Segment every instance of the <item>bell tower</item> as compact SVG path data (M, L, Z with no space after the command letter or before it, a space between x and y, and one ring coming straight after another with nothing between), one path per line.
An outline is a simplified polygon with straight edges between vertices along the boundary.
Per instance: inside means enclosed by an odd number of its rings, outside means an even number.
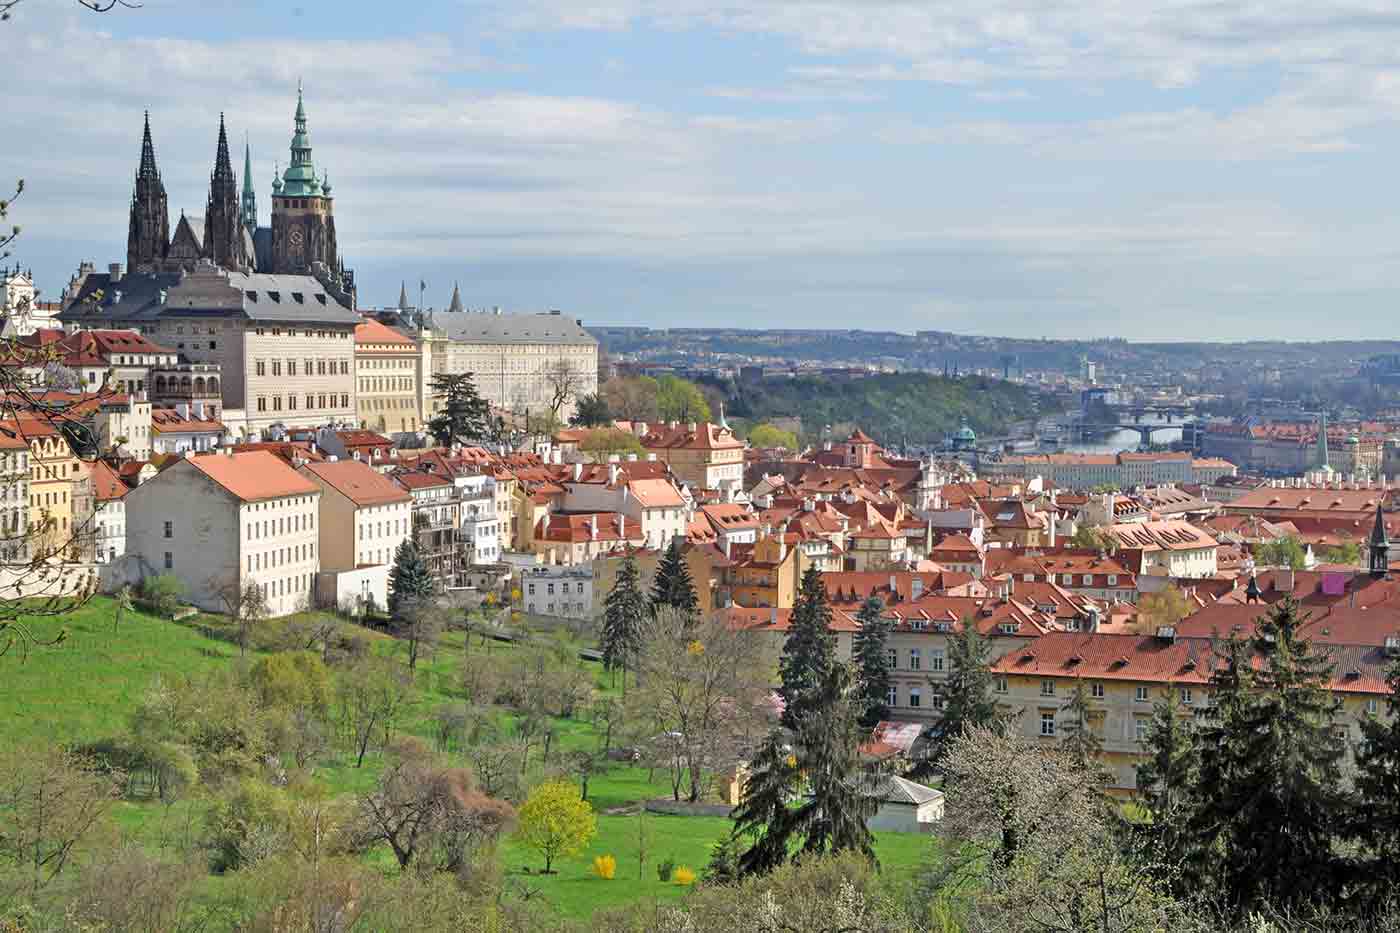
M327 177L318 177L314 166L302 90L299 84L289 165L274 187L272 199L272 273L311 275L319 269L324 274L339 278L340 266L337 255L331 188Z
M155 160L148 111L145 118L141 156L130 207L127 259L127 269L132 272L150 272L165 258L170 238L167 196Z

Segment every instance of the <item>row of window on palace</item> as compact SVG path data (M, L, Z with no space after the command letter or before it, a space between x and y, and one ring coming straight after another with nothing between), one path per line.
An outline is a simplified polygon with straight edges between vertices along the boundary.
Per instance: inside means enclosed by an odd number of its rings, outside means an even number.
M349 375L349 360L344 358L335 360L304 358L302 374L307 376L316 375ZM284 361L280 359L265 360L259 359L254 362L256 376L266 376L269 368L273 377L282 376L284 371ZM298 360L289 357L285 362L285 375L290 376L298 376Z
M360 397L360 410L370 410L379 411L411 408L416 410L417 404L416 398L410 396L401 398L368 398Z
M316 555L314 542L297 545L291 545L274 549L265 553L248 555L246 571L250 573L271 569L293 563L314 559Z
M308 511L251 522L246 526L245 533L246 540L254 540L293 533L315 530L315 511ZM168 520L165 524L165 538L173 537L173 523Z
M333 408L348 408L350 403L348 394L339 394L339 406L336 405L336 397L335 393L314 395L308 393L305 397L305 410ZM283 410L283 397L275 394L271 399L271 405L269 409L267 396L257 396L255 409L259 412ZM289 394L286 399L286 410L295 411L298 407L298 396Z
M358 391L363 393L395 391L414 391L414 380L409 377L360 377L358 381Z
M556 583L550 582L546 584L546 595L555 595L556 587ZM569 583L566 581L559 584L561 595L568 595L570 591L569 587ZM576 593L582 596L585 592L585 583L581 581L576 584ZM528 583L527 595L536 595L536 583Z
M357 369L413 368L416 362L412 357L403 359L357 359Z

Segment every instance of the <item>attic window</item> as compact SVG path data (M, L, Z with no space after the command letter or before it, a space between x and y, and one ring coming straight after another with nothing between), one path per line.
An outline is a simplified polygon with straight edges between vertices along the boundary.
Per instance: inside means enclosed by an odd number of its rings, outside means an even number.
M1068 659L1068 664L1072 666L1077 665L1083 662L1084 658L1080 655L1076 653Z
M258 295L256 291L249 290L245 291L245 295L250 302L256 303L258 300Z
M270 291L266 294L268 294L270 299L276 303L280 303L280 292L276 291Z
M321 305L326 305L326 295L317 293L315 297Z
M304 304L304 294L299 292L292 292L292 297L295 303L300 304Z

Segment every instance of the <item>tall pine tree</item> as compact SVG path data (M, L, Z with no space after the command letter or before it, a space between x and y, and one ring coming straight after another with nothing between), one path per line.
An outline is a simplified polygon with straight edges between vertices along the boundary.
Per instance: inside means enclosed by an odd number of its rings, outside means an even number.
M890 625L883 617L884 604L878 597L870 596L863 604L857 615L860 627L854 636L852 645L853 661L856 667L858 688L866 703L861 722L867 729L888 717L889 692L891 683L887 641Z
M680 535L673 537L658 563L650 598L651 612L654 614L666 606L692 616L698 612L699 602L690 572L681 550L682 540Z
M816 706L819 689L836 663L835 652L836 639L831 630L832 613L827 601L827 595L820 571L813 564L804 573L790 619L790 623L779 664L780 684L779 693L784 703L781 725L796 732L805 714Z
M1101 738L1094 727L1095 711L1090 704L1090 694L1082 678L1077 678L1069 702L1061 712L1063 722L1059 729L1064 736L1063 744L1078 766L1087 770L1095 769L1103 747Z
M411 538L403 541L396 550L394 564L390 572L389 583L388 606L391 617L397 622L403 622L407 614L428 605L434 593L434 584L428 568L422 559L415 544Z
M1197 762L1189 716L1184 715L1174 691L1168 687L1154 704L1144 750L1148 756L1136 768L1137 796L1153 816L1148 833L1153 840L1158 857L1173 860L1182 849L1181 828L1189 809Z
M625 697L628 666L641 648L642 629L648 609L648 603L641 587L639 571L634 557L629 553L624 559L605 601L603 625L600 642L605 667L611 670L621 667L623 674L623 693Z
M1391 691L1387 701L1388 720L1368 715L1361 720L1362 742L1357 749L1355 783L1358 797L1354 832L1364 847L1364 866L1358 877L1365 878L1374 898L1382 900L1400 887L1400 662L1388 669L1387 683Z
M478 442L492 434L492 427L489 404L478 394L471 373L437 373L432 376L431 385L432 394L438 405L437 413L428 421L427 429L438 445L446 447L455 442Z
M1194 875L1185 882L1213 893L1243 914L1265 903L1282 910L1323 905L1337 901L1343 879L1343 862L1338 849L1341 819L1351 804L1341 773L1345 741L1332 730L1341 703L1328 690L1334 666L1325 651L1319 652L1298 632L1304 620L1295 601L1285 597L1258 621L1252 643L1232 639L1213 678L1215 704L1212 717L1197 731L1198 765L1184 851Z
M966 617L954 632L948 635L947 675L941 680L930 680L931 687L942 705L941 719L931 727L927 756L915 767L916 774L925 774L940 770L948 745L970 728L980 727L1002 729L1008 721L1008 715L1002 712L993 694L993 677L990 671L989 641L977 630L975 620Z

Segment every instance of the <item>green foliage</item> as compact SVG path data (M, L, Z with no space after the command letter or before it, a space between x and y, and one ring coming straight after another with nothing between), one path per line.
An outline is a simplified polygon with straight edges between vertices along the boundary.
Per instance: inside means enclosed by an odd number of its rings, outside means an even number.
M473 444L489 437L492 432L492 422L488 403L478 395L471 373L454 374L446 373L434 373L431 382L432 395L439 403L439 412L428 421L427 430L440 446L449 446L454 440Z
M1260 618L1251 644L1234 638L1226 644L1212 677L1214 715L1196 728L1197 776L1190 798L1196 802L1186 820L1187 885L1212 894L1243 913L1266 903L1285 908L1329 903L1339 896L1343 862L1338 847L1339 815L1349 811L1350 801L1340 766L1346 749L1333 724L1341 703L1327 690L1334 668L1327 651L1316 649L1298 634L1303 619L1294 600L1285 597ZM1264 659L1257 669L1251 662L1255 655Z
M1266 566L1299 569L1304 567L1306 557L1304 548L1296 537L1291 535L1254 545L1253 551L1254 558L1259 565Z
M642 629L648 610L648 601L641 588L640 575L634 556L629 555L624 558L605 601L604 614L600 643L604 664L609 670L620 666L624 672L624 692L626 683L626 670L641 648Z
M1180 835L1196 776L1197 760L1188 710L1179 706L1177 693L1167 688L1154 704L1152 718L1144 748L1148 757L1137 766L1137 786L1139 798L1152 815L1150 833L1161 852L1179 852L1182 842Z
M600 427L589 431L578 446L581 451L588 454L597 462L603 462L613 455L622 456L629 454L643 455L644 451L640 438L628 431L611 427Z
M208 814L206 844L210 854L211 871L219 873L241 869L286 850L290 842L287 830L289 807L287 796L282 790L257 779L247 779L240 782L230 795L218 799Z
M406 621L406 614L425 610L432 597L435 588L428 567L421 557L411 537L404 540L396 550L394 564L390 571L388 605L390 615L398 622Z
M1019 386L995 380L956 380L918 372L871 375L850 381L831 380L818 377L774 378L740 383L732 400L734 414L743 413L758 423L781 417L801 417L806 435L814 437L824 425L857 424L873 437L891 442L907 439L910 443L939 443L965 419L978 433L1000 434L1012 423L1054 409L1054 403Z
M605 427L612 424L614 417L604 396L598 393L581 396L577 401L574 414L570 417L570 424L579 427Z
M277 653L259 658L249 669L248 682L258 695L258 699L263 708L292 709L304 708L323 714L329 709L333 693L330 675L320 656L310 652L298 651Z
M674 859L666 858L659 862L656 867L657 869L658 880L665 884L670 882L676 866Z
M1321 555L1321 560L1325 563L1355 566L1359 564L1361 556L1361 549L1358 542L1350 540L1324 548Z
M140 598L159 614L169 617L179 608L181 600L186 591L185 583L172 573L163 573L145 578L140 583Z
M1107 553L1116 553L1120 544L1116 537L1105 530L1085 524L1077 526L1075 532L1068 541L1069 546L1078 548L1103 551Z
M1390 666L1387 679L1391 694L1387 697L1387 719L1369 715L1361 719L1362 742L1357 746L1355 784L1359 799L1356 812L1355 829L1365 849L1364 868L1359 874L1374 886L1372 893L1379 900L1400 885L1400 662Z
M835 656L835 636L831 629L832 615L821 573L813 564L804 573L793 609L779 664L780 686L778 692L785 703L781 722L787 729L796 730L815 702L830 672L837 663Z
M699 602L689 568L682 554L682 537L675 536L658 562L650 598L651 610L653 615L666 606L690 615L698 612Z
M748 440L751 446L758 448L782 448L794 452L800 449L799 441L796 435L792 432L780 429L770 424L764 423L754 426L748 433Z
M596 822L591 804L581 798L579 791L569 781L550 781L536 787L519 811L519 822L516 835L519 840L540 854L545 860L544 871L550 873L555 857L581 852L596 833Z
M1094 769L1103 749L1102 740L1094 726L1094 719L1102 719L1102 712L1097 715L1090 702L1089 692L1082 678L1077 680L1069 702L1061 712L1063 719L1060 729L1064 736L1063 746L1081 768L1087 771Z
M857 615L860 628L854 636L852 648L853 662L857 670L858 688L864 700L866 708L861 721L868 729L888 716L888 696L891 683L887 641L891 624L883 618L884 603L877 597L871 596L863 604Z
M656 400L659 417L665 421L692 422L702 422L711 420L710 407L698 385L670 374L661 376L657 381Z
M1190 615L1194 608L1181 591L1174 586L1168 586L1162 590L1143 596L1139 603L1139 610L1136 628L1142 633L1155 633L1159 627L1173 627Z
M978 631L974 620L965 618L956 632L950 633L948 643L947 673L944 680L930 680L934 692L942 701L943 715L932 728L930 746L926 761L915 770L921 774L940 769L951 742L973 727L1000 731L1009 723L1008 716L1001 712L992 692L992 676L990 672L990 644Z

